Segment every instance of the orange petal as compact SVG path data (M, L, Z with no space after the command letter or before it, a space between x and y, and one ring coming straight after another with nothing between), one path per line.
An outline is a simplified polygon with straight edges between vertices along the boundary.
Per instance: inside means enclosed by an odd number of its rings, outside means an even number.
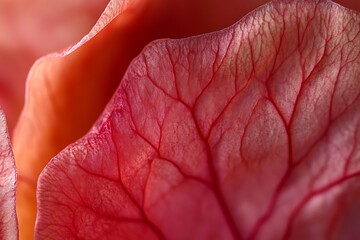
M24 100L25 82L29 69L36 59L45 54L62 49L79 40L93 25L107 4L108 0L69 0L59 1L33 0L0 0L0 104L3 108L7 118L10 132L11 132L19 116Z

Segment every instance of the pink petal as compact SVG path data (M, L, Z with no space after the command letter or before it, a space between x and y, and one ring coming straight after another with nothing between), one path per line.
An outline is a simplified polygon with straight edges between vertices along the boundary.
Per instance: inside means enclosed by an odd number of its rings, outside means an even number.
M18 239L18 232L16 215L15 208L15 185L16 181L15 164L13 155L10 143L5 117L3 113L2 109L0 109L0 239L7 240L14 239Z
M83 136L92 126L113 94L129 64L133 59L149 41L162 37L174 37L187 36L221 28L234 22L243 12L243 1L233 0L225 3L217 0L203 0L195 2L193 0L177 1L159 0L155 1L141 0L130 0L124 1L114 0L108 6L104 13L90 33L74 46L61 53L55 53L44 57L36 62L29 73L27 84L26 101L20 117L14 130L13 139L14 152L18 173L20 177L17 187L17 204L20 234L20 238L30 238L33 234L33 226L35 222L36 204L36 185L38 176L50 159L66 146ZM255 7L254 3L246 4ZM213 21L208 21L210 17Z
M38 216L36 234L37 239L284 239L357 239L360 235L357 224L360 220L360 159L360 56L360 15L327 1L282 1L274 2L252 13L232 27L219 32L182 40L163 40L150 44L132 63L115 94L99 120L89 134L57 155L48 165L40 176L38 191Z

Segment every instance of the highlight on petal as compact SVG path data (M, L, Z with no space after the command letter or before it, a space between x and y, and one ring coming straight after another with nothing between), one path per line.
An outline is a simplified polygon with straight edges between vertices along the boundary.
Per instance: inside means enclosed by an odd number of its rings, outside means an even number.
M9 138L9 134L7 129L5 117L1 108L0 109L0 239L7 240L17 239L18 235L17 221L16 217L15 204L15 188L16 180L15 163L13 155Z
M41 59L33 66L28 77L25 104L14 132L13 144L18 173L21 177L17 187L18 200L17 205L21 239L23 231L27 239L32 236L36 207L35 192L37 179L40 173L49 160L65 147L85 134L90 128L98 117L113 94L130 62L141 50L151 40L163 37L183 37L219 29L231 24L241 17L249 6L242 1L234 0L226 2L215 0L207 0L195 1L191 0L179 1L157 0L131 0L125 1L115 0L110 2L107 8L91 32L77 44L64 52L52 54ZM257 6L252 3L252 7Z
M360 18L359 14L328 1L284 0L274 2L252 13L233 26L219 32L181 40L160 40L151 44L132 62L117 90L96 124L87 135L58 154L46 167L40 176L38 190L38 215L35 236L40 239L246 239L355 239L360 233L357 224L360 220L360 158Z
M101 14L109 0L53 0L49 1L45 0L0 0L0 104L4 110L8 120L9 131L11 134L22 108L24 100L25 84L26 77L32 64L40 57L54 51L58 51L67 47L80 39L89 31Z

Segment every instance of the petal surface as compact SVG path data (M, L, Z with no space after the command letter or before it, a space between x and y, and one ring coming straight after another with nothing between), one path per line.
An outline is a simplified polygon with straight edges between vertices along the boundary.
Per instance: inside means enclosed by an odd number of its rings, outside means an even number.
M103 14L90 33L83 38L79 43L61 53L52 54L41 59L33 66L28 77L25 105L14 132L13 144L18 173L21 177L17 189L18 195L17 208L19 216L20 238L24 228L27 238L32 237L36 208L35 191L38 176L48 161L66 146L84 135L90 128L98 117L113 94L130 62L143 48L151 40L163 37L182 37L220 29L233 23L249 10L255 7L265 0L255 2L251 4L244 4L245 1L232 0L225 2L214 0L192 1L194 0L179 1L157 0L153 1L143 0L136 0L120 1L111 1Z
M91 131L82 139L66 148L49 163L40 176L38 191L39 206L36 233L38 239L243 239L356 239L360 234L357 224L360 220L360 157L360 14L328 1L284 0L271 3L249 15L233 26L219 32L181 40L161 40L150 44L132 63L107 107Z
M16 178L15 163L11 146L5 118L4 113L0 107L0 239L9 240L13 240L18 239L18 231L16 215L15 208L15 190Z

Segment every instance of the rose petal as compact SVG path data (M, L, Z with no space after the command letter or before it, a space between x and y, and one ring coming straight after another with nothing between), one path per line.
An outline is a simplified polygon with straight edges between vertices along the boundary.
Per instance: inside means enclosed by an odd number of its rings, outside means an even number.
M50 55L38 61L33 67L28 77L26 102L18 123L14 132L14 151L19 176L30 181L25 182L19 181L17 189L18 195L17 208L19 216L20 236L22 238L23 227L27 226L27 237L32 235L32 224L35 220L35 191L37 178L46 163L62 149L86 133L99 115L117 87L129 63L149 41L162 37L179 37L218 29L232 23L244 13L244 1L233 0L226 3L216 0L187 1L148 0L130 0L128 1L112 1L95 27L80 43L62 53Z
M360 81L360 15L327 1L284 1L274 2L254 12L232 27L220 32L183 40L162 40L149 45L132 63L117 91L93 129L82 139L64 150L49 163L41 175L38 190L39 206L36 236L40 239L255 239L356 239L360 233L357 224L360 220L360 184Z
M0 109L0 239L8 240L17 239L18 235L17 221L16 217L15 206L15 186L16 178L15 167L15 163L10 143L9 136L7 129L5 117L1 108Z

